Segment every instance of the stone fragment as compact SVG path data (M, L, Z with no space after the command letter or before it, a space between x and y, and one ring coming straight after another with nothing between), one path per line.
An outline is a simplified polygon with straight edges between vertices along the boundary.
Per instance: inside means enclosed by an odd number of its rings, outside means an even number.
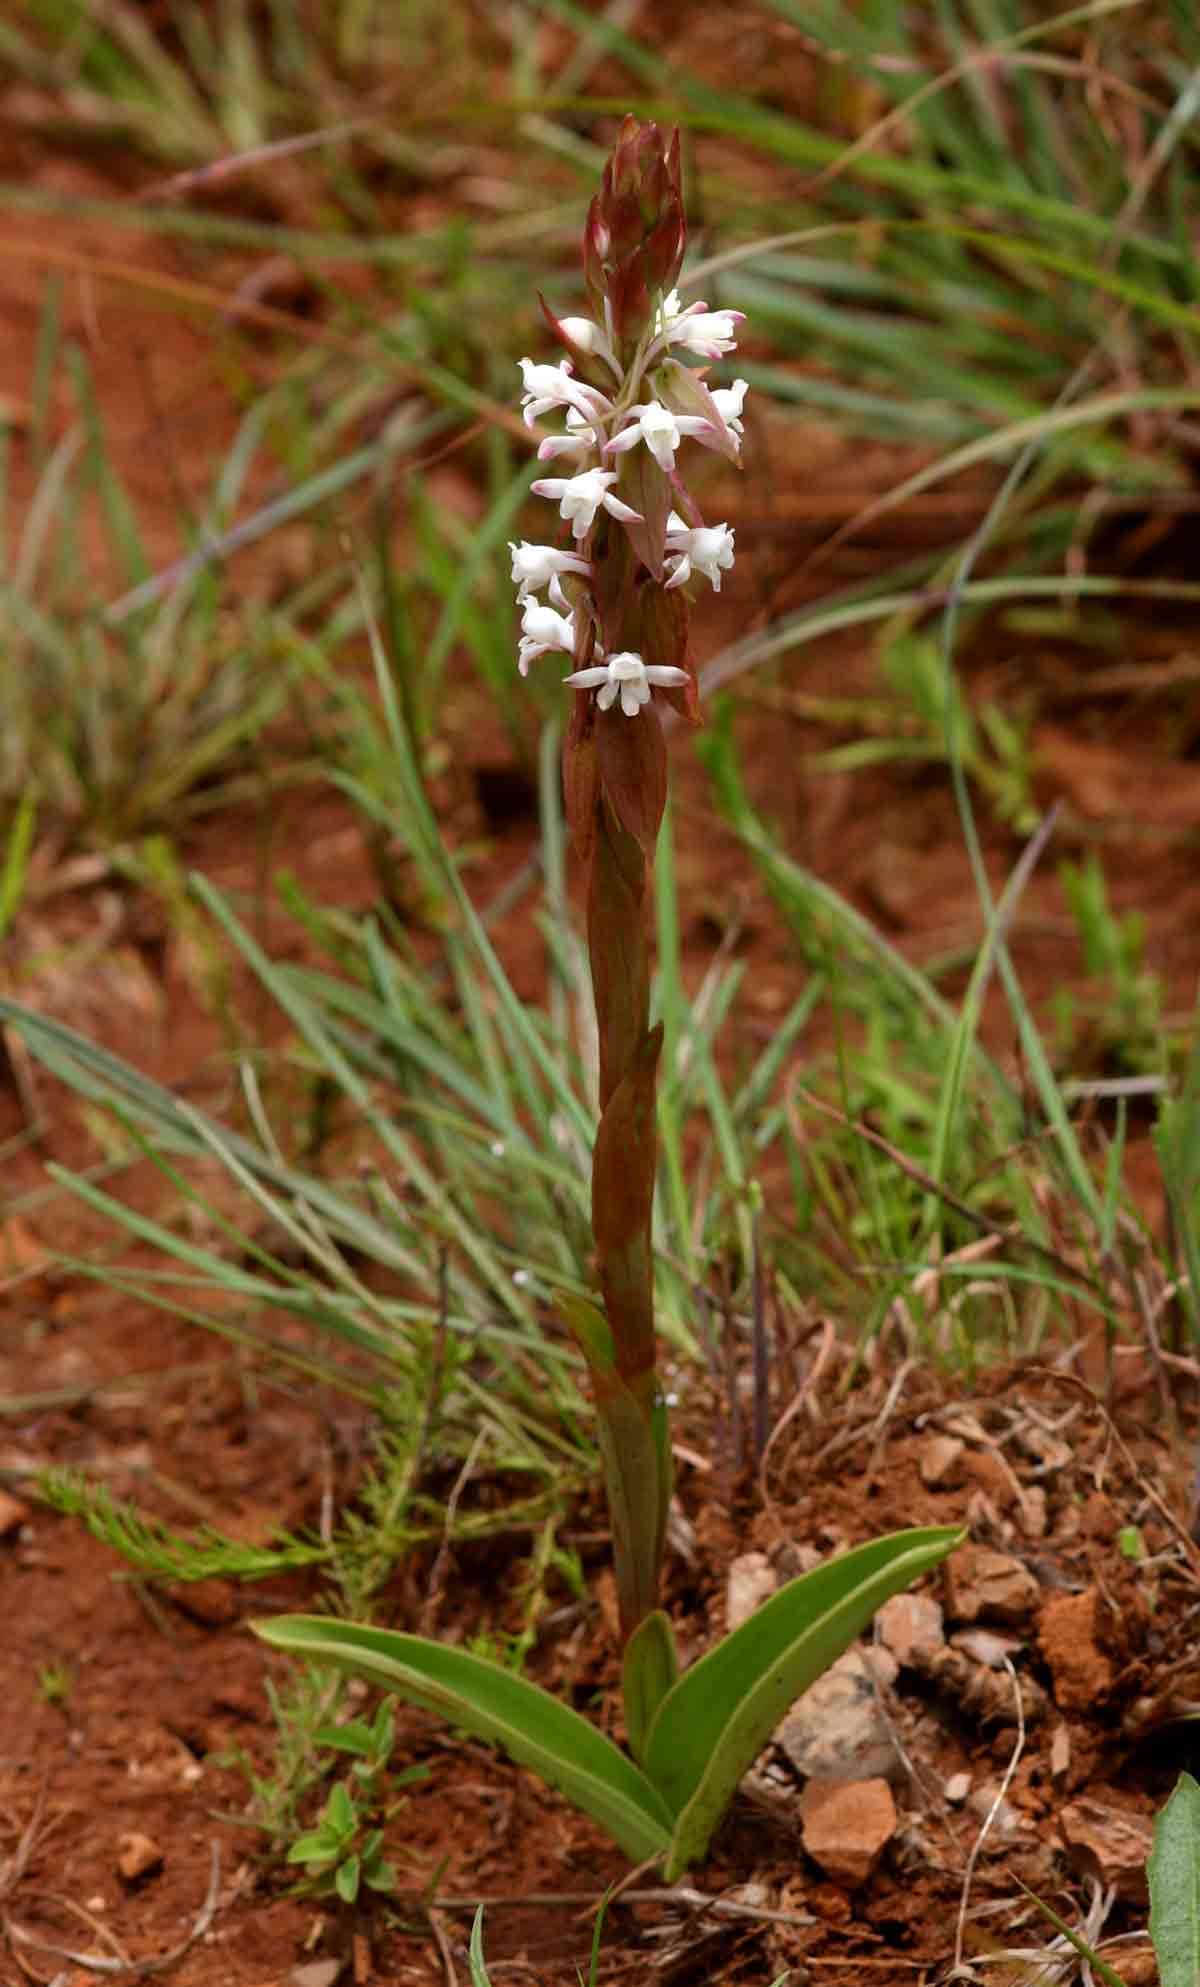
M1153 1842L1153 1820L1112 1805L1095 1793L1065 1805L1059 1817L1059 1826L1071 1860L1083 1873L1097 1878L1105 1887L1115 1886L1118 1897L1128 1902L1144 1904L1147 1899L1146 1862Z
M8 1492L0 1488L0 1538L7 1539L19 1531L29 1520L31 1516L30 1508L19 1499Z
M343 1970L344 1958L327 1958L300 1964L290 1970L284 1978L283 1987L333 1987Z
M926 1594L901 1593L892 1597L883 1604L875 1618L880 1640L903 1668L923 1670L941 1650L945 1643L943 1609L936 1599Z
M1105 1606L1097 1589L1090 1588L1079 1594L1056 1594L1046 1601L1039 1614L1038 1641L1052 1677L1054 1699L1061 1711L1089 1710L1108 1696L1113 1682L1114 1672L1112 1661L1100 1644Z
M823 1781L864 1781L880 1775L895 1776L904 1771L878 1700L875 1679L861 1649L852 1648L844 1653L789 1710L773 1738L798 1774Z
M864 1658L878 1685L886 1689L891 1688L899 1679L900 1665L890 1650L881 1645L871 1645L864 1648Z
M957 1631L950 1639L952 1646L963 1651L974 1661L994 1670L1003 1670L1005 1657L1011 1657L1021 1650L1022 1644L1018 1639L980 1628Z
M208 1578L194 1581L174 1583L168 1590L171 1598L182 1613L200 1625L215 1627L228 1625L237 1619L239 1610L236 1590L231 1582L218 1578Z
M888 1782L880 1777L850 1782L812 1782L803 1795L800 1808L802 1840L807 1853L829 1878L849 1888L857 1888L869 1879L898 1825L895 1804Z
M1016 1626L1024 1622L1036 1607L1041 1594L1034 1575L1014 1556L988 1547L968 1544L949 1556L942 1569L947 1616L963 1624L984 1621Z
M918 1465L921 1480L927 1488L949 1488L963 1480L962 1460L966 1444L956 1436L938 1435L928 1439L923 1446Z
M136 1831L129 1831L121 1834L118 1841L117 1868L122 1880L132 1884L162 1870L164 1858L161 1848L151 1837Z
M726 1620L729 1633L743 1624L776 1589L775 1574L765 1553L749 1552L736 1557L729 1566L726 1591Z
M1032 1539L1043 1539L1046 1535L1048 1524L1047 1498L1045 1489L1040 1485L1026 1485L1022 1487L1021 1497L1017 1509L1018 1522L1026 1537Z
M983 1823L988 1822L988 1839L993 1850L1003 1843L1010 1843L1022 1828L1022 1818L1011 1802L1000 1794L1000 1783L991 1779L983 1783L970 1793L967 1804L970 1811Z
M943 1791L944 1797L949 1804L957 1806L965 1802L971 1791L971 1776L969 1772L963 1771L949 1777L944 1784Z

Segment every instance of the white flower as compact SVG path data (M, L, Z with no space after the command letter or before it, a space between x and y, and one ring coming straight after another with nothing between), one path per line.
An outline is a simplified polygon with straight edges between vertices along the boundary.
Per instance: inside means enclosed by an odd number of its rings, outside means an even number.
M734 379L731 387L711 389L711 396L731 434L740 442L743 436L742 410L749 383L744 379Z
M522 623L523 633L519 643L518 665L521 675L527 674L530 662L546 652L558 649L572 655L575 644L575 630L573 618L568 614L563 614L534 600L527 600L524 606Z
M718 359L736 347L736 325L744 320L745 313L734 310L711 310L705 302L697 302L668 320L664 326L663 341L708 359Z
M726 524L709 527L689 528L681 517L673 511L669 515L666 539L666 550L672 570L666 585L670 589L686 583L694 569L704 574L710 581L715 591L721 590L721 571L732 568L734 561L734 531Z
M524 383L522 410L526 425L531 427L545 413L563 406L576 408L586 420L591 420L599 412L609 412L611 404L600 391L572 378L572 361L564 360L556 365L536 363L527 356L519 361Z
M682 307L678 289L672 289L663 299L661 307L656 313L654 324L654 332L656 337L660 336L671 322L681 315Z
M677 415L656 401L630 408L631 423L606 445L606 454L623 452L634 447L639 440L644 441L661 468L669 474L674 468L676 450L684 436L712 434L712 424L700 416Z
M565 684L577 688L597 690L597 703L601 710L608 710L619 696L622 710L627 717L635 716L650 700L651 686L674 687L688 681L686 672L674 666L645 664L639 655L625 651L610 656L605 663L575 672L564 679Z
M547 478L535 480L530 487L534 493L559 501L560 516L571 523L573 535L577 541L585 538L593 523L598 509L602 507L618 520L629 522L642 522L641 515L612 494L611 487L617 480L617 474L594 468L570 478Z
M538 460L551 460L561 455L572 455L580 462L598 445L598 435L596 429L587 423L576 408L568 408L566 416L567 434L560 436L549 436L539 445Z
M601 357L617 370L616 362L607 334L593 321L583 317L569 316L558 320L560 330L581 351Z
M561 551L551 547L534 545L524 541L519 545L509 540L509 550L513 554L511 579L518 586L517 599L520 604L526 602L533 593L548 586L551 602L565 612L569 612L569 604L562 590L560 575L571 572L587 578L591 570L589 563L575 554Z
M744 320L745 313L734 310L711 311L707 303L699 301L681 310L678 291L672 291L665 299L655 321L655 335L646 355L647 364L662 350L673 345L707 359L717 359L735 348L735 325Z

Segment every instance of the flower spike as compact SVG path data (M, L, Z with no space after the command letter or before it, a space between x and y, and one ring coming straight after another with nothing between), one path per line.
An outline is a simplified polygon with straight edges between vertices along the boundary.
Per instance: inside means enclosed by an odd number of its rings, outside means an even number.
M651 864L668 791L662 704L698 723L698 688L690 644L688 582L700 574L718 592L734 558L734 533L726 523L705 526L681 479L680 455L689 442L739 461L746 381L710 391L695 360L719 359L733 349L740 311L681 305L676 289L686 241L678 137L627 118L586 218L582 258L591 314L559 317L542 301L544 319L566 355L556 364L521 360L525 423L561 418L539 441L538 458L570 472L534 479L531 492L555 503L571 537L567 550L522 540L509 545L522 616L519 669L550 652L570 655L572 667L560 680L574 692L564 748L564 795L573 844L587 873L587 930L599 1049L599 1120L592 1161L592 1219L602 1308L568 1292L558 1306L580 1345L591 1375L610 1504L621 1629L627 1652L626 1698L646 1723L647 1697L666 1685L669 1665L658 1661L670 1639L656 1597L671 1488L671 1453L655 1359L652 1220L656 1163L656 1076L663 1030L651 1026L648 918Z

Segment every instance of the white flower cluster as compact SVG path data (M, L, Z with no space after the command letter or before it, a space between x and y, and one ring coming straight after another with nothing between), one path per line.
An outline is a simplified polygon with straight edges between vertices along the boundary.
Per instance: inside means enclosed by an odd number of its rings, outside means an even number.
M575 550L511 542L512 576L523 611L518 667L523 675L535 658L554 650L575 656L576 627L563 576L590 579L592 568L582 549L601 509L622 523L642 523L642 516L614 493L618 472L606 466L610 459L644 444L664 474L674 477L676 451L686 437L737 455L742 439L746 380L691 396L692 404L715 409L715 420L705 411L679 411L653 398L635 398L652 367L674 349L712 361L733 350L740 311L710 309L701 301L683 309L674 290L664 300L629 372L623 374L605 330L587 318L562 318L561 331L577 350L599 358L615 376L613 396L576 378L570 358L553 365L521 359L523 420L530 427L548 413L563 410L565 432L542 440L538 460L571 459L572 474L535 479L532 491L557 503L561 517L570 525ZM562 679L568 686L594 690L601 711L619 701L623 714L633 717L649 702L652 687L680 686L688 679L678 667L649 663L629 650L607 656L597 648L592 661ZM716 592L734 561L734 531L726 524L692 527L673 509L668 519L662 577L668 589L684 585L696 574L705 576ZM550 605L536 598L544 589Z

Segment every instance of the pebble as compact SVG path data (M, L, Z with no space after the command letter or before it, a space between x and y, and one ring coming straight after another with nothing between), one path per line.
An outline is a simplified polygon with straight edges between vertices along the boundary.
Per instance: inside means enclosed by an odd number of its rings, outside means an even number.
M773 1737L797 1773L807 1778L823 1781L863 1781L904 1772L877 1696L876 1682L864 1653L856 1647L845 1652L790 1709Z
M1064 1806L1059 1817L1060 1830L1074 1866L1108 1886L1115 1886L1117 1896L1127 1902L1143 1904L1147 1901L1146 1863L1153 1843L1153 1825L1151 1819L1112 1805L1095 1795L1085 1796Z
M897 1828L897 1814L890 1786L882 1777L833 1783L813 1781L805 1791L800 1805L801 1831L805 1851L829 1878L849 1888L857 1888L869 1879Z
M228 1625L237 1619L239 1611L237 1591L231 1582L218 1578L209 1578L190 1582L173 1583L168 1589L169 1596L182 1613L200 1625L216 1627Z
M1034 1611L1042 1594L1037 1579L1019 1559L993 1548L968 1544L952 1554L942 1567L946 1612L953 1621L971 1624L981 1621L1019 1627Z
M949 1777L944 1783L943 1794L949 1805L960 1806L967 1798L971 1789L971 1776L969 1772L963 1771Z
M904 1593L893 1596L882 1605L875 1618L880 1639L902 1668L921 1670L927 1667L945 1644L944 1617L941 1606L932 1595Z
M728 1633L742 1625L776 1589L775 1575L766 1553L754 1551L737 1556L729 1566L726 1590L726 1619Z
M132 1883L156 1873L162 1869L164 1861L163 1852L153 1839L141 1832L129 1831L119 1836L117 1866L120 1876L128 1883Z
M948 1435L932 1436L923 1446L918 1465L921 1480L927 1488L948 1488L962 1481L963 1475L962 1461L966 1445L960 1438Z
M956 1632L950 1639L952 1646L961 1650L976 1662L990 1669L999 1670L1003 1669L1006 1656L1011 1656L1020 1651L1023 1645L1015 1638L984 1629L976 1628Z
M1093 1708L1110 1694L1114 1678L1113 1663L1100 1644L1104 1605L1098 1590L1092 1587L1079 1594L1056 1594L1041 1609L1038 1622L1038 1642L1052 1676L1054 1700L1061 1711L1085 1711Z

